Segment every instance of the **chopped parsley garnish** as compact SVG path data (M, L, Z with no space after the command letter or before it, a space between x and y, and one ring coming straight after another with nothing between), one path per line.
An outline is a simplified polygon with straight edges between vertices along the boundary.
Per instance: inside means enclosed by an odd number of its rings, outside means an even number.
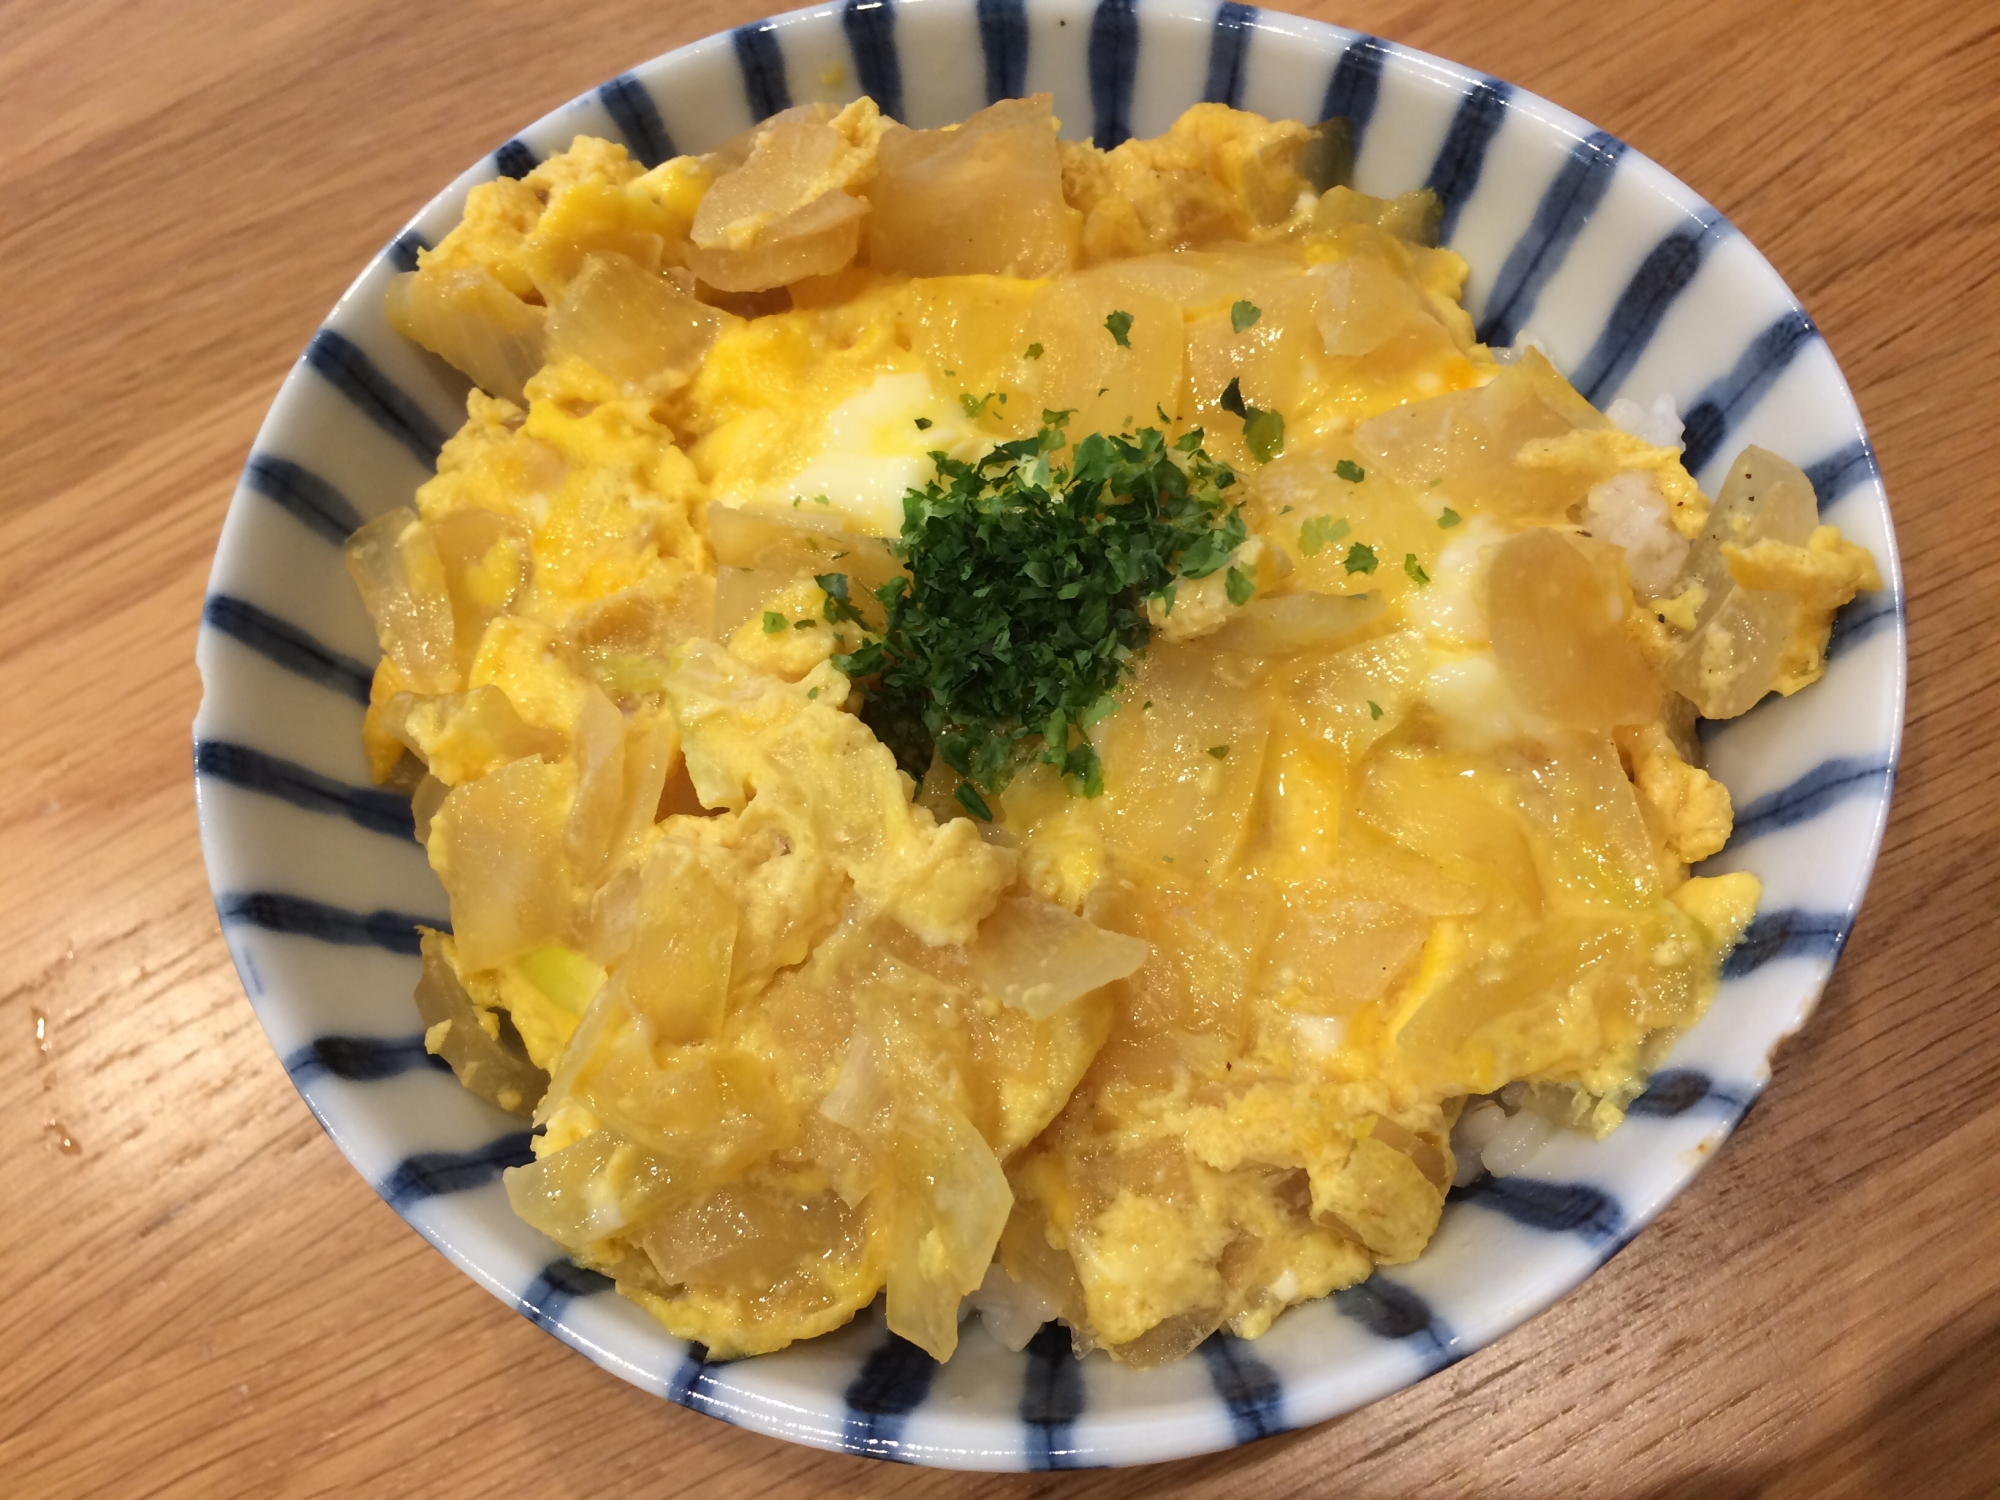
M1209 747L1208 754L1219 759L1226 758L1230 752L1230 747L1226 744Z
M1260 462L1268 462L1282 452L1284 440L1284 425L1280 412L1252 409L1252 413L1245 423L1244 440L1252 455Z
M1349 483L1361 483L1365 478L1365 470L1352 461L1344 458L1335 463L1335 473L1337 477Z
M1356 573L1373 574L1379 562L1373 550L1365 544L1355 543L1350 549L1344 561L1345 571L1350 574Z
M1043 345L1037 341L1029 344L1024 352L1024 357L1031 359L1040 359L1044 352Z
M1349 523L1344 519L1336 520L1323 516L1310 518L1302 524L1300 532L1300 551L1307 556L1315 555L1326 546L1347 536L1350 530Z
M1129 332L1133 322L1133 315L1124 311L1114 311L1107 317L1105 325L1118 346L1130 348Z
M987 404L995 399L996 393L990 393L976 398L968 393L961 393L959 401L968 419L976 419L981 413Z
M1268 462L1283 451L1284 425L1281 413L1251 407L1245 402L1240 389L1240 378L1233 377L1217 402L1223 409L1242 418L1244 422L1244 442L1254 458L1261 463Z
M915 426L919 431L927 430L932 427L933 423L929 418L920 416L915 419Z
M1065 449L1066 412L1045 412L1037 435L999 445L975 463L940 457L935 481L904 496L904 528L893 548L909 569L874 593L884 612L883 631L833 662L864 690L864 717L912 775L922 776L935 753L982 793L999 792L1038 738L1042 760L1059 767L1073 792L1092 797L1102 791L1102 771L1087 731L1118 707L1114 692L1150 635L1146 601L1167 595L1178 578L1202 578L1226 567L1248 530L1224 492L1237 481L1234 470L1204 453L1199 428L1170 444L1156 428L1118 436L1091 434ZM854 618L845 575L820 575L828 619Z
M1256 324L1261 315L1261 309L1248 300L1238 300L1231 307L1231 320L1233 331L1239 334Z
M1383 711L1378 703L1372 700L1368 700L1368 707L1370 711L1372 720L1378 720L1382 717Z
M1420 564L1415 554L1406 554L1404 569L1407 575L1418 585L1427 585L1430 581L1429 576Z
M1225 591L1230 602L1239 607L1248 603L1254 593L1255 585L1253 576L1239 567L1231 565L1225 576Z
M955 790L955 800L973 817L989 822L993 821L991 809L977 788L970 781L962 781Z
M794 622L793 630L804 630L817 628L819 622L808 617Z
M766 610L762 615L762 628L766 634L776 634L785 630L788 623L785 616L779 612Z
M844 572L815 575L815 582L827 595L822 609L824 617L829 623L862 622L861 611L849 601L849 578Z
M1437 521L1437 525L1444 530L1456 526L1460 523L1461 518L1455 510L1447 507L1442 512Z
M816 700L819 696L821 689L816 686L808 690L807 694L808 700Z

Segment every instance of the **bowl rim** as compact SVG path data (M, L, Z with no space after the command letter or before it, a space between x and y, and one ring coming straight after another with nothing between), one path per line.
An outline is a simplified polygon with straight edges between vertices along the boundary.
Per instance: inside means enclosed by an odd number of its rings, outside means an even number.
M1348 1379L1338 1395L1307 1382L1286 1391L1288 1423L1236 1424L1222 1440L1192 1422L1178 1431L1173 1409L1141 1410L1102 1420L1117 1425L1131 1451L1109 1458L1114 1463L1154 1462L1228 1447L1274 1431L1312 1425L1402 1389L1502 1336L1577 1286L1654 1218L1718 1152L1710 1148L1677 1178L1634 1200L1594 1264L1525 1285L1483 1330L1465 1330L1424 1369L1399 1372L1383 1367L1372 1382ZM697 1359L694 1374L664 1383L567 1318L565 1288L555 1284L542 1302L523 1297L484 1265L478 1250L390 1200L397 1213L471 1278L593 1361L634 1383L734 1424L823 1448L958 1467L1008 1467L991 1451L858 1440L838 1423L815 1425L786 1410L763 1408L705 1372L721 1369ZM1181 0L883 0L844 0L843 21L865 10L1003 10L1026 16L1122 14L1216 28L1232 23L1314 46L1328 64L1362 46L1427 71L1468 98L1497 80L1426 53L1309 18L1226 3L1219 8ZM360 295L380 264L412 265L425 220L504 164L510 151L527 151L521 139L558 121L579 102L623 97L628 111L647 93L645 85L723 48L754 51L761 39L824 23L831 12L822 6L787 12L700 39L650 59L525 128L443 188L362 269L326 317L329 324ZM1726 1140L1767 1082L1774 1050L1808 1021L1857 916L1881 846L1902 748L1907 671L1900 558L1885 494L1881 502L1884 540L1878 555L1895 638L1889 739L1881 784L1851 876L1852 895L1826 942L1827 966L1800 996L1793 1022L1768 1049L1719 1139ZM1650 191L1709 228L1727 225L1722 216L1662 167L1539 96L1504 84L1497 105L1577 141L1609 140ZM200 732L212 690L209 663L203 662L204 701L197 719L197 813L204 856L219 907L229 894L215 873L229 864L228 838L203 787ZM311 400L301 378L325 330L289 372L252 446L252 461L272 448L272 436L307 415ZM247 565L231 526L245 502L239 488L219 541L209 592L211 603L232 571ZM293 1071L302 1097L345 1156L355 1157L341 1123ZM1829 357L1829 372L1851 412L1869 474L1880 482L1858 409L1843 374ZM1798 309L1798 298L1747 240L1745 245ZM231 955L252 995L258 983L233 943ZM1090 1464L1095 1455L1079 1452L1071 1460ZM647 128L642 111L628 130Z

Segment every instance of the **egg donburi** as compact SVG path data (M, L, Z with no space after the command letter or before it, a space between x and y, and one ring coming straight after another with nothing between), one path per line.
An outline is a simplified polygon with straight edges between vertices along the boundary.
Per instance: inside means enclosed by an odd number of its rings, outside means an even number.
M675 1332L724 1357L765 1352L839 1327L885 1292L888 1327L943 1360L968 1297L1003 1343L1060 1318L1078 1350L1153 1365L1421 1254L1468 1148L1453 1127L1490 1099L1593 1135L1615 1128L1669 1042L1701 1015L1759 896L1751 875L1690 876L1730 835L1729 793L1702 770L1692 727L1818 677L1834 608L1878 581L1868 554L1819 523L1811 484L1777 454L1747 449L1713 500L1687 474L1669 414L1589 405L1538 351L1479 345L1428 193L1376 200L1344 186L1341 121L1308 128L1208 104L1114 151L1061 140L1046 96L1000 103L945 131L893 124L868 101L791 109L711 152L646 169L600 139L471 190L461 222L389 289L391 321L475 383L431 481L352 537L347 558L382 643L363 735L377 780L407 787L452 926L422 936L425 1040L474 1092L535 1120L534 1160L505 1177L513 1208Z

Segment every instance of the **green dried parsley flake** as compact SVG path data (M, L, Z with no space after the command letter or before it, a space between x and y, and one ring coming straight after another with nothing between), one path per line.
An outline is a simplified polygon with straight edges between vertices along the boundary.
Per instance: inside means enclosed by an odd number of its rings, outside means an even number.
M971 782L961 782L956 789L954 795L956 801L970 814L981 821L992 822L993 816L989 805L976 787Z
M1230 747L1226 744L1209 747L1208 753L1212 756L1219 759L1227 758L1230 752Z
M1365 544L1357 542L1351 546L1343 564L1347 573L1373 574L1378 565L1378 560L1373 550Z
M816 686L808 690L806 697L810 700L816 700L819 696L821 689Z
M1448 507L1441 512L1436 524L1442 529L1447 529L1459 525L1462 517L1454 510Z
M1105 326L1117 344L1126 348L1130 348L1129 332L1133 323L1133 315L1124 311L1113 311L1106 319Z
M1335 473L1337 477L1349 483L1361 483L1365 478L1365 470L1351 460L1341 459L1335 464Z
M1368 707L1370 711L1372 720L1379 720L1383 715L1383 711L1379 704L1372 700L1368 700Z
M1038 359L1042 357L1044 352L1043 345L1037 341L1029 344L1024 352L1024 357L1030 359Z
M766 610L762 615L762 628L766 634L776 634L782 632L787 628L788 622L785 616L779 612Z
M1232 306L1230 315L1233 331L1239 335L1258 322L1262 310L1249 300L1238 300Z
M1244 520L1223 493L1238 479L1233 468L1206 455L1198 428L1169 444L1157 428L1066 443L1067 412L1045 412L1037 435L998 445L976 462L939 457L937 479L905 496L903 533L893 547L908 569L876 591L884 628L833 661L863 692L862 715L910 774L922 776L936 754L983 794L996 793L1031 753L1059 768L1072 792L1091 797L1102 791L1102 769L1088 732L1118 706L1114 692L1149 637L1148 600L1170 596L1177 581L1223 571L1248 535ZM846 575L820 575L828 619L853 618Z
M845 573L832 572L815 576L815 582L826 594L822 612L828 623L861 622L862 618L860 611L849 599L849 579Z
M1324 516L1309 518L1302 524L1300 532L1300 551L1307 556L1314 556L1325 547L1346 537L1351 529L1346 519L1335 520Z
M1225 410L1242 418L1244 423L1244 441L1252 456L1260 463L1268 462L1282 452L1284 441L1284 424L1282 414L1249 406L1241 395L1240 378L1232 378L1218 399L1218 404Z
M1240 567L1232 565L1225 574L1225 586L1227 597L1232 604L1240 607L1248 603L1255 591L1255 584L1253 576Z
M1268 462L1282 452L1284 443L1284 424L1282 415L1275 411L1256 410L1245 423L1244 440L1253 457L1260 462Z
M933 425L932 419L920 416L915 419L915 426L921 431L930 429Z
M962 393L959 398L962 407L968 419L975 419L981 414L988 403L994 401L998 393L990 393L976 398L968 393ZM998 398L1004 402L1004 395Z
M1406 554L1404 562L1404 569L1407 575L1418 585L1427 585L1430 581L1430 577L1420 564L1415 554Z

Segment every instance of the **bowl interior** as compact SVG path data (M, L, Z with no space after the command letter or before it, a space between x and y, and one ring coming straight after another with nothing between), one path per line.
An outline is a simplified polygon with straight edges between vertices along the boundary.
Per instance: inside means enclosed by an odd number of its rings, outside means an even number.
M1904 660L1901 589L1885 495L1857 410L1824 341L1773 269L1712 207L1648 160L1543 99L1383 40L1243 5L1151 0L853 0L748 26L643 64L529 126L445 189L355 280L287 379L260 433L223 528L197 650L205 691L194 734L202 842L225 936L255 1010L301 1093L341 1150L408 1223L506 1303L633 1384L733 1422L808 1444L935 1464L996 1469L1144 1462L1224 1447L1349 1411L1462 1357L1548 1305L1624 1244L1712 1155L1768 1078L1771 1048L1805 1021L1852 926L1885 821L1901 726ZM1381 195L1429 184L1444 201L1445 240L1470 262L1467 305L1489 343L1532 335L1593 402L1671 393L1687 419L1688 466L1712 493L1733 453L1754 441L1805 465L1827 514L1881 562L1886 587L1842 612L1823 682L1707 734L1710 765L1735 794L1737 835L1706 870L1750 869L1764 880L1764 909L1727 966L1718 998L1611 1138L1554 1140L1518 1175L1455 1190L1434 1243L1418 1262L1291 1313L1254 1344L1218 1335L1180 1364L1144 1373L1073 1357L1056 1327L1013 1355L969 1324L958 1356L941 1368L865 1313L838 1335L726 1366L668 1334L511 1215L498 1176L529 1155L522 1122L482 1104L424 1053L411 994L418 968L413 922L441 923L446 907L401 799L369 788L358 732L377 644L341 563L340 544L358 522L407 501L462 418L465 381L387 328L383 284L454 223L469 188L500 173L518 176L583 132L624 142L644 162L708 148L779 107L868 93L910 125L939 126L999 97L1048 89L1071 137L1152 135L1204 98L1305 121L1342 113L1356 128L1356 187Z

